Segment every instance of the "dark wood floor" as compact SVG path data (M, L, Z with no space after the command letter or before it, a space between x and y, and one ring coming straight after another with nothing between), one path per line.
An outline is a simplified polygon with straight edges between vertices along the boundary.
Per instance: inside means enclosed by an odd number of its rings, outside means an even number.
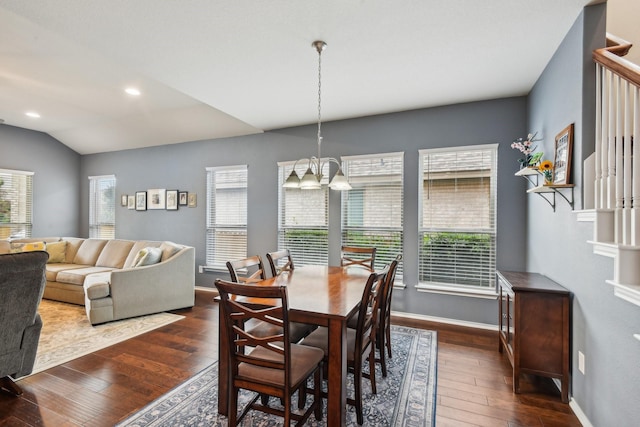
M186 318L127 341L20 380L24 394L17 398L0 391L0 426L112 426L217 360L217 304L212 302L212 293L197 291L194 309L177 311ZM527 392L515 396L511 391L511 372L508 360L497 351L497 333L394 318L394 323L438 330L437 426L581 426L568 405L561 403L558 391L546 381L525 381L523 385Z

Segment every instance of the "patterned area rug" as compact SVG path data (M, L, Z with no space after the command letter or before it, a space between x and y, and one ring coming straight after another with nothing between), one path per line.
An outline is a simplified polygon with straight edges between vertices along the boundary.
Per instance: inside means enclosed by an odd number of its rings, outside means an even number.
M378 394L372 395L368 379L363 381L363 403L364 425L373 426L435 426L435 402L437 351L437 332L403 327L392 326L393 358L388 359L388 377L383 378L378 366L376 374ZM227 426L227 418L217 414L217 363L206 368L195 376L150 404L118 425L122 427L173 426ZM282 426L282 418L267 415L253 410L243 420L242 426ZM355 408L347 406L347 426L357 426ZM312 414L306 425L313 426L326 426L326 418L318 423ZM240 406L249 401L253 395L247 392L240 395ZM348 395L352 395L353 387L352 375L348 375ZM276 404L275 398L271 398L271 404Z
M37 351L34 369L31 375L77 358L171 323L184 317L169 313L160 313L116 321L94 326L90 324L83 306L65 303L43 299L39 307L39 312L43 321L43 325Z

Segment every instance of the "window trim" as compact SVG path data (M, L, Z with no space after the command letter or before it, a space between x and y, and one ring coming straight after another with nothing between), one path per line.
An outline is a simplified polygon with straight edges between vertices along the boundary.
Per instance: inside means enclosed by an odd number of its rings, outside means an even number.
M23 223L17 223L11 222L2 224L8 224L10 229L16 229L15 224L23 224L25 235L28 238L32 236L33 220L34 210L33 212L34 202L33 198L34 192L34 179L35 173L31 171L16 170L0 168L0 173L7 175L18 175L27 177L31 177L29 182L30 186L30 191L28 195L31 199L24 201L28 209L25 213L27 221ZM12 237L10 233L7 237L8 238ZM15 201L19 203L20 199Z
M425 154L459 151L488 150L494 150L495 160L493 175L497 181L499 143L490 143L465 146L447 147L442 147L418 150L419 155L418 160L418 225L418 241L423 232L422 222L423 214L422 189L424 181L423 158ZM496 283L491 287L484 287L469 285L453 285L440 284L432 282L420 282L420 272L418 271L418 283L414 286L418 292L422 292L487 299L496 299L498 294L498 287ZM497 211L498 207L497 200L497 182L496 182L493 196L494 210L493 231L496 236L496 247L493 248L495 257L497 260ZM420 249L418 249L418 270L420 265Z
M116 232L116 194L117 182L115 174L107 174L105 175L89 176L89 225L89 234L90 238L105 238L114 239ZM101 227L109 225L108 223L100 224L95 222L96 218L94 216L95 212L95 208L92 204L95 198L94 192L94 183L96 184L103 180L108 180L106 179L113 180L113 204L111 207L113 210L113 223L111 223L113 234L108 237L103 237L100 231ZM94 229L98 230L98 234L97 236L92 233Z

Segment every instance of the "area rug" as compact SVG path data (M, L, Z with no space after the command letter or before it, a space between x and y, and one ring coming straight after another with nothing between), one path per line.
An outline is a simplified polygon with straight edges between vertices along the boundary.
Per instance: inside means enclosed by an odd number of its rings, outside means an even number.
M39 312L43 322L43 327L40 336L34 369L32 375L82 356L99 350L176 321L185 317L169 313L160 313L116 321L94 326L90 324L83 306L43 299L39 307Z
M368 380L363 380L363 404L364 426L392 426L423 427L435 425L435 405L437 350L437 332L410 328L392 326L392 341L393 357L387 360L388 376L383 378L379 368L376 373L377 395L372 394ZM132 416L120 423L118 427L183 426L227 426L227 418L217 414L217 362L171 391L154 401ZM243 421L242 426L282 426L282 418L251 411ZM347 426L357 426L355 408L347 405ZM318 423L312 414L306 425L313 426L326 426L326 417ZM253 395L248 392L242 392L239 407L247 403ZM353 392L353 376L349 374L347 384L350 397ZM276 399L272 398L270 404L277 404ZM326 415L326 400L324 414Z

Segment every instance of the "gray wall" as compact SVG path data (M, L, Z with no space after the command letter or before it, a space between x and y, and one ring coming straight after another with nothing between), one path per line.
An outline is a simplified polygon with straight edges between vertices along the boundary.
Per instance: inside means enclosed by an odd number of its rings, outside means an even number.
M489 324L496 324L496 300L479 299L417 292L414 287L417 282L418 150L424 148L499 143L498 214L498 268L521 269L525 266L524 245L526 202L524 181L513 179L518 153L508 145L516 137L526 133L526 98L518 97L354 119L323 124L323 156L335 156L405 151L405 226L404 277L407 288L394 294L394 310ZM181 208L177 211L136 211L118 207L116 213L117 237L135 239L167 239L196 247L197 266L205 264L205 168L211 166L248 164L249 178L248 253L263 255L277 247L277 162L307 157L316 151L315 125L277 130L245 137L184 143L168 146L83 156L81 163L81 231L87 232L87 175L116 174L118 196L152 188L175 189L198 193L198 208ZM330 264L338 263L340 244L340 193L332 192L330 199ZM215 273L196 274L199 286L212 286L215 278L224 275Z
M640 332L640 308L614 296L612 287L604 281L613 278L613 260L593 254L593 247L586 242L593 238L593 223L576 222L576 215L567 204L560 200L556 213L538 196L531 195L528 210L527 270L543 273L567 288L573 293L572 331L572 396L594 426L636 426L640 417L640 407L636 402L640 394L639 343L632 334ZM568 124L575 123L575 135L572 182L577 184L575 193L577 210L581 207L582 180L581 162L594 151L594 69L591 54L593 49L604 45L605 5L587 7L568 34L532 91L528 100L528 125L530 130L538 130L544 138L544 151L552 154L555 135ZM577 370L578 351L584 352L586 364L584 375Z
M80 222L78 212L78 207L80 203L80 155L46 134L27 130L7 125L0 125L0 168L34 172L33 201L33 236L77 236L80 232Z

